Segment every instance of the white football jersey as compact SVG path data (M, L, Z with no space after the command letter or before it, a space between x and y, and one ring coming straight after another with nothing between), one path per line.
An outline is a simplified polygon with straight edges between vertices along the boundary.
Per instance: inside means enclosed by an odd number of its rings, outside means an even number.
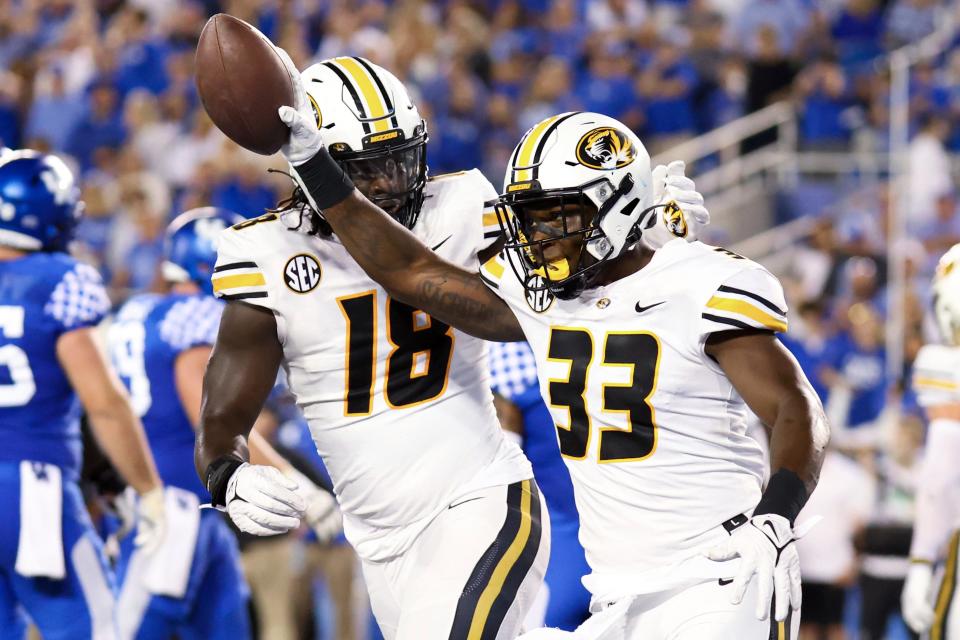
M481 276L513 309L536 356L541 389L557 425L561 451L571 475L581 524L580 537L592 572L583 582L598 600L671 588L687 579L674 570L681 563L688 575L692 569L684 562L716 539L720 524L739 514L750 514L760 499L764 462L760 446L746 434L746 405L721 369L703 350L709 334L741 328L786 331L786 308L780 282L760 265L719 248L679 239L666 243L643 269L610 285L587 290L576 300L558 300L548 294L528 295L502 253L482 266ZM734 575L729 569L704 562L692 572L717 572L717 577Z
M284 351L284 367L291 390L310 425L313 438L331 476L343 514L346 536L365 560L381 560L401 553L438 512L459 496L475 490L532 478L530 465L518 447L504 438L493 408L483 341L447 327L423 312L389 298L385 291L365 274L335 237L321 238L291 230L270 213L222 232L213 286L217 296L273 310ZM446 259L470 269L478 268L477 252L500 234L495 214L482 204L497 194L477 170L429 180L423 209L413 232ZM370 242L390 240L371 237Z
M936 344L928 344L920 349L914 362L912 380L919 404L924 407L929 407L960 402L960 347Z

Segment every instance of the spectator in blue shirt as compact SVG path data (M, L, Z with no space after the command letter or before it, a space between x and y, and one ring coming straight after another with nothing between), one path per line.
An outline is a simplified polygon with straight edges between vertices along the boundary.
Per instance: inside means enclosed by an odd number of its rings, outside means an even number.
M936 20L939 3L935 0L896 0L888 10L886 25L886 35L889 48L896 48L919 40L933 32L936 27Z
M824 355L824 366L821 371L822 379L831 388L844 387L850 390L850 401L844 426L836 425L841 428L854 429L872 426L885 407L888 389L888 380L886 372L886 354L882 339L882 326L877 313L869 305L861 303L851 307L848 314L850 327L831 340Z
M644 103L646 122L645 130L647 135L645 143L652 154L678 143L695 132L695 123L692 99L697 83L697 74L692 64L681 48L674 43L666 40L659 43L649 64L641 73L637 82L637 90Z
M623 122L635 130L642 124L638 101L631 76L632 67L625 43L601 43L594 48L588 67L577 82L576 94L580 101L582 109L606 114Z
M167 47L162 41L150 37L147 13L141 9L130 9L125 17L123 32L127 39L118 54L118 63L116 78L118 88L123 96L133 89L144 88L155 94L161 93L167 88L166 63Z
M841 64L847 68L863 64L882 54L881 37L883 30L883 15L877 0L848 0L831 25L831 34L835 42Z
M796 80L795 89L800 105L802 115L801 126L801 139L806 144L820 147L843 145L849 140L850 130L843 121L843 113L851 104L848 94L847 82L842 68L832 57L824 56L800 72Z
M92 86L89 95L89 107L87 113L76 125L67 139L66 150L77 159L84 172L92 166L95 152L99 148L104 147L118 149L125 142L126 132L118 108L118 97L116 89L107 81L99 81Z
M764 27L772 28L776 34L776 39L782 51L790 57L798 56L801 43L811 25L811 9L799 0L750 0L743 5L733 27L734 41L740 44L742 51L752 58L759 52L760 43L758 39L758 32Z
M63 71L56 67L49 75L49 87L34 99L27 116L26 136L32 142L31 147L35 146L35 141L42 140L53 149L62 149L66 147L69 136L84 114L85 110L83 97L66 93Z
M255 164L249 162L240 164L236 172L227 175L225 180L219 183L213 190L211 205L224 209L237 212L246 217L251 218L261 215L268 209L274 206L277 201L276 193L263 179L266 174L261 174Z

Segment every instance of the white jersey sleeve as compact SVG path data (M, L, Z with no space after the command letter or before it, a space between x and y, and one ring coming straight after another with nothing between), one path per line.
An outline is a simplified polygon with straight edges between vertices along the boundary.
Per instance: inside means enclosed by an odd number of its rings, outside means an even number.
M956 457L960 451L960 422L943 419L932 420L929 426L915 508L916 513L910 554L911 558L934 562L940 559L952 531L956 529L960 515L960 467L956 463Z
M747 267L726 278L707 301L701 313L700 331L701 337L714 333L740 329L753 330L766 330L774 332L787 332L787 308L782 287L777 278L755 263L747 262Z
M238 300L273 310L277 308L276 294L265 276L265 267L258 258L263 248L257 246L255 234L244 232L250 227L275 215L268 214L259 218L252 219L225 230L218 236L217 247L218 257L212 278L213 288L215 296L224 300Z
M960 348L943 345L926 345L920 349L913 366L912 383L920 405L924 407L931 407L951 403L960 402Z

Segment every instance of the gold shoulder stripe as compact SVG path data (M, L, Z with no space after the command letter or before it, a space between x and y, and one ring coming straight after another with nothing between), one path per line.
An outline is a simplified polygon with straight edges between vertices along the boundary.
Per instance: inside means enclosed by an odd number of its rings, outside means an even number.
M915 377L913 381L914 385L918 387L924 387L941 389L946 390L955 390L960 389L960 385L954 382L932 378L924 377Z
M355 59L347 57L339 57L334 60L341 68L345 70L356 85L368 106L369 111L368 116L372 121L375 132L383 132L389 128L389 120L385 103L380 93L369 74Z
M787 331L787 323L780 319L775 317L744 301L735 299L725 298L714 296L708 302L706 306L709 308L736 313L746 317L762 325L771 330L783 332Z
M498 217L496 211L492 211L483 214L482 219L482 225L485 227L499 226Z
M494 255L483 264L482 268L498 279L498 280L502 278L504 271L504 266L500 260L498 255Z
M516 161L513 167L529 167L534 155L536 149L543 133L563 114L559 114L544 120L536 125L524 141L521 147ZM520 182L532 180L532 170L528 168L524 169L516 170L512 182Z
M220 292L229 289L244 287L264 286L266 284L264 277L261 273L246 273L248 274L229 275L221 277L216 277L212 279L214 292Z

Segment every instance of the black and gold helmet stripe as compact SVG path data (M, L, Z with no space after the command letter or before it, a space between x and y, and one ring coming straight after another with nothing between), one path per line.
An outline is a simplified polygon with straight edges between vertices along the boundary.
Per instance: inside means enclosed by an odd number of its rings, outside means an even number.
M536 483L532 480L525 480L507 486L507 515L497 537L477 562L461 594L449 636L450 640L496 640L502 624L539 552L542 532L540 498Z
M511 163L513 174L511 182L525 182L535 180L539 172L539 165L543 151L550 136L562 122L582 112L577 111L558 114L542 121L533 127L525 136L515 150Z
M390 127L390 116L393 112L392 108L388 109L386 92L376 76L369 67L360 63L359 58L347 57L338 57L325 64L337 66L343 73L340 78L351 87L351 93L356 103L362 99L366 106L365 110L357 106L361 111L361 118L366 117L370 122L364 122L365 128L365 133L369 133L367 125L371 126L373 132L384 132Z
M398 128L399 124L396 115L396 111L389 94L384 86L382 81L378 74L376 74L368 61L360 57L353 57L357 62L366 69L373 79L383 99L387 112L391 114L391 123L393 128Z
M350 94L362 122L363 129L365 134L371 133L371 128L367 118L367 112L356 88L344 70L337 65L329 61L322 63L333 71L340 79L347 88Z

